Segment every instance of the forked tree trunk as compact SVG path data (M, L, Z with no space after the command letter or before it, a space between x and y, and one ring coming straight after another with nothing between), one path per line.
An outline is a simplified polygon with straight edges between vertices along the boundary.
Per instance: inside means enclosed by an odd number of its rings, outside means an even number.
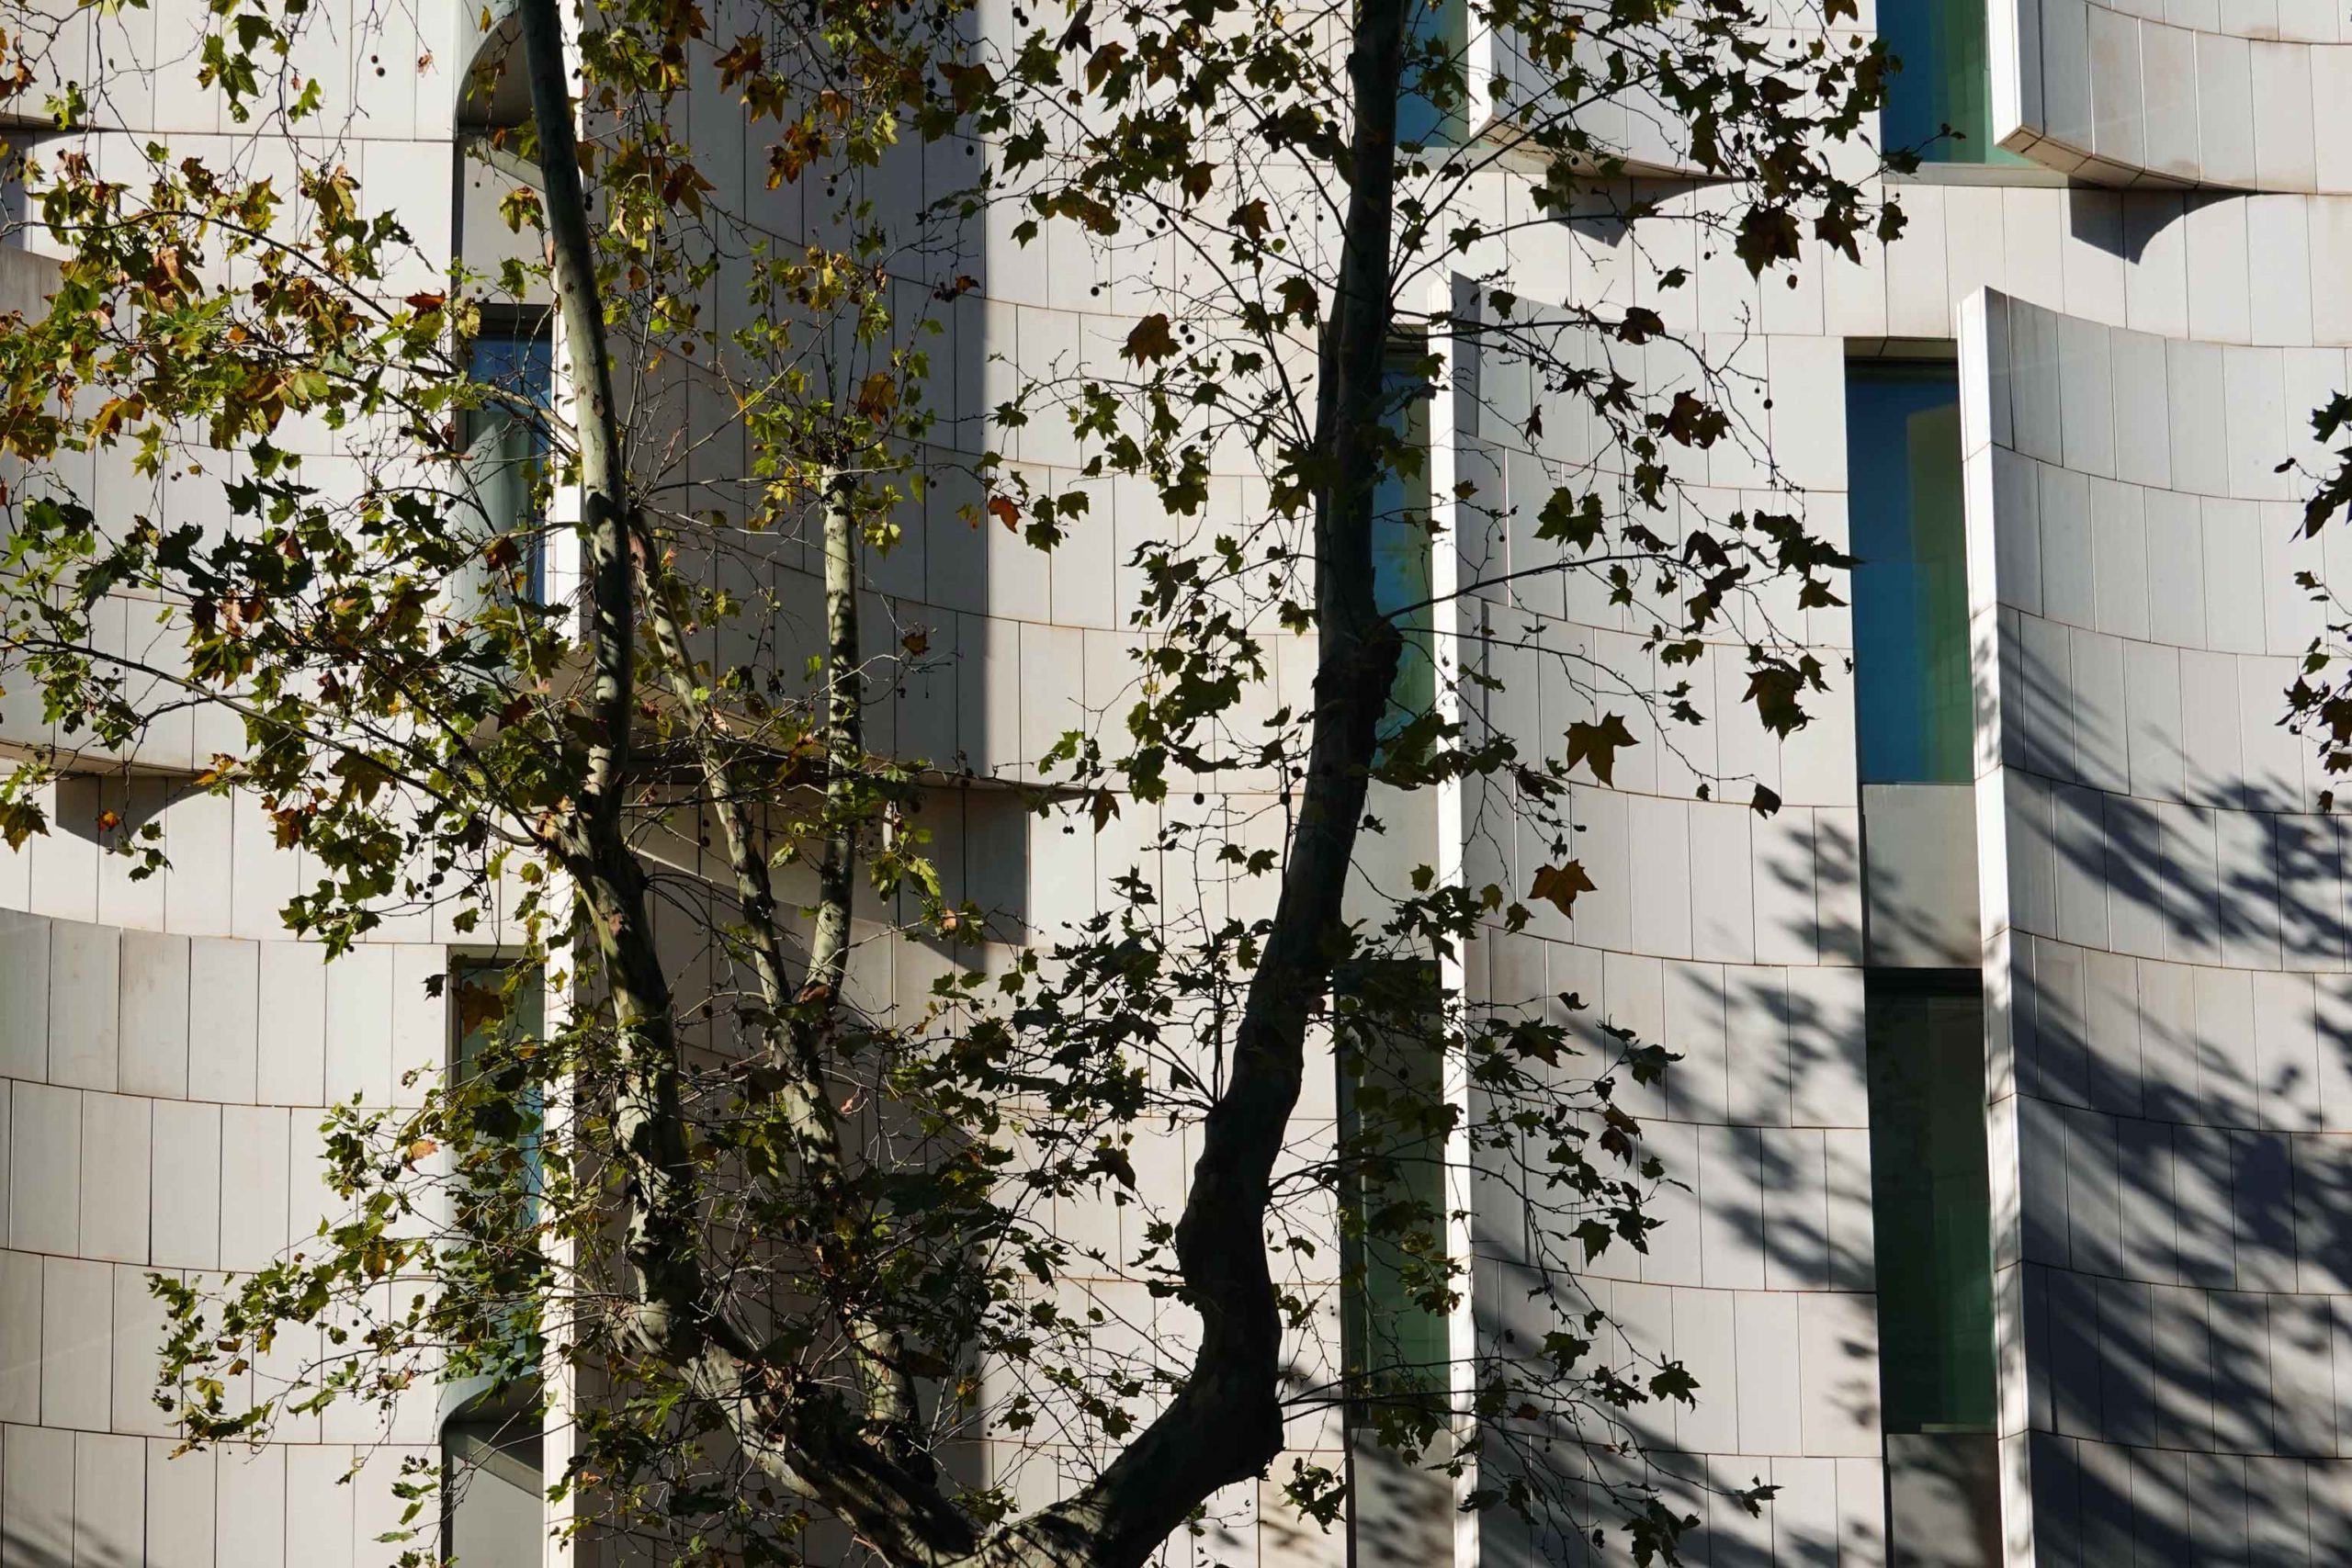
M621 791L627 778L637 600L612 376L563 62L560 0L518 0L561 316L578 389L594 703L588 789L557 845L598 931L626 1061L616 1126L627 1182L628 1258L636 1283L637 1338L724 1410L748 1457L797 1493L832 1508L888 1561L911 1568L973 1562L994 1568L1137 1568L1217 1489L1261 1473L1282 1449L1280 1320L1264 1238L1272 1175L1302 1083L1308 1023L1326 989L1381 718L1398 660L1398 637L1374 604L1371 522L1380 458L1381 374L1390 327L1395 114L1403 71L1406 0L1359 0L1350 69L1356 121L1341 271L1322 349L1316 457L1324 465L1314 523L1320 661L1307 766L1272 931L1248 990L1227 1090L1211 1111L1175 1246L1189 1295L1202 1315L1202 1346L1191 1379L1171 1404L1078 1495L977 1538L928 1470L874 1446L865 1433L892 1416L896 1380L869 1380L865 1410L770 1402L754 1355L711 1315L691 1248L695 1196L681 1111L672 996L651 944L643 874L621 831ZM858 745L854 517L838 502L826 512L829 807L840 806ZM826 906L814 934L808 985L839 987L846 959L854 831L835 812L820 880Z

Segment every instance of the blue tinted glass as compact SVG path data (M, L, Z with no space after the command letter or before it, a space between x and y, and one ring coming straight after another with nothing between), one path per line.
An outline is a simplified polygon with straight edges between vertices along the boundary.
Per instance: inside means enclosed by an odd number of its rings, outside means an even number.
M1950 362L1852 361L1846 367L1851 552L1858 559L1851 583L1856 666L1857 738L1860 778L1867 783L1925 782L1966 783L1973 777L1973 730L1956 366Z
M551 398L552 361L550 340L544 332L525 330L484 333L473 340L468 374L472 381L499 387L537 407L547 407Z
M1396 621L1406 638L1384 733L1392 732L1434 705L1435 680L1429 633L1433 626L1430 498L1428 479L1429 413L1433 390L1416 367L1394 365L1384 375L1384 390L1389 427L1420 459L1415 471L1385 473L1374 493L1373 539L1374 605Z
M1459 106L1444 111L1418 85L1425 68L1441 57L1451 60L1459 70L1466 51L1466 0L1418 0L1409 17L1410 39L1405 87L1398 103L1396 140L1399 144L1432 145L1464 141L1467 127Z
M1882 144L1885 151L1917 151L1926 162L2023 164L2023 159L1994 144L1991 133L1989 57L1984 0L1886 0L1878 10L1878 32L1902 67L1890 79L1882 115Z
M468 371L470 381L501 389L512 400L472 411L468 423L469 445L501 470L514 510L507 527L527 537L526 593L532 602L544 599L544 521L533 504L548 453L545 431L514 405L518 403L534 410L548 410L552 401L552 341L545 330L531 326L483 332L471 344ZM496 453L487 452L487 443L497 441Z

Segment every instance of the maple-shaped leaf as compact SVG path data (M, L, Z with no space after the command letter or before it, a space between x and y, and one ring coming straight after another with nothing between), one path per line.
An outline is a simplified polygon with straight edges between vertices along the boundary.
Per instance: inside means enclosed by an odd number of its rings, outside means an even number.
M1776 814L1783 804L1781 798L1776 792L1765 785L1758 784L1754 786L1751 807L1758 816L1769 818Z
M880 421L895 409L899 400L899 389L893 378L886 372L876 372L865 378L855 398L855 405L859 412L870 420Z
M1582 761L1603 785L1612 785L1615 752L1637 743L1620 716L1612 713L1593 723L1572 722L1567 730L1565 765L1571 769Z
M1169 317L1164 313L1155 313L1139 321L1126 337L1123 355L1139 364L1171 357L1177 350Z
M1535 536L1542 541L1564 541L1581 550L1589 550L1600 536L1604 523L1604 511L1599 494L1561 486L1554 490L1538 514Z
M469 1036L502 1021L506 1015L506 999L501 988L494 987L462 985L458 994L459 1028L461 1034Z
M1537 870L1531 889L1531 897L1552 902L1565 917L1572 915L1574 903L1579 893L1595 890L1595 886L1577 861L1570 861L1559 865L1546 865Z
M1010 498L1002 495L991 497L987 505L987 511L995 517L1010 531L1018 532L1020 514L1019 504Z

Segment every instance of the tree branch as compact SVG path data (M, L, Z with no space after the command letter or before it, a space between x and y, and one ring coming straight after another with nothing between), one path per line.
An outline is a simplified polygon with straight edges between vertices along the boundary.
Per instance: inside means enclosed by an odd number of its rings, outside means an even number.
M1273 919L1243 1007L1228 1087L1205 1117L1204 1145L1174 1239L1187 1299L1202 1316L1202 1344L1190 1378L1167 1410L1080 1495L1005 1529L982 1554L989 1563L1078 1563L1120 1568L1141 1564L1216 1489L1255 1476L1280 1453L1283 1434L1279 1397L1281 1323L1264 1234L1272 1172L1303 1079L1306 1034L1344 939L1343 903L1382 716L1399 659L1400 637L1374 604L1372 526L1381 462L1382 370L1394 311L1390 273L1396 114L1404 61L1407 0L1363 0L1356 13L1350 68L1355 120L1351 186L1336 301L1323 343L1315 448L1317 604L1321 642L1307 770Z

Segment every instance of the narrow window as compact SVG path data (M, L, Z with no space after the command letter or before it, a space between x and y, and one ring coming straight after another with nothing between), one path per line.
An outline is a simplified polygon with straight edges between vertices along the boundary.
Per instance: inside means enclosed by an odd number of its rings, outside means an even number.
M443 1425L442 1555L463 1568L538 1568L544 1558L547 1537L543 1445L535 1408L515 1402L483 1398L464 1405Z
M1865 1013L1881 1398L1891 1562L1987 1568L2003 1562L1982 1000L1980 976L1973 971L1871 969L1865 973Z
M1414 0L1408 20L1404 89L1399 97L1396 137L1400 147L1437 147L1466 141L1468 130L1465 101L1468 9L1466 0Z
M1414 340L1392 345L1384 372L1385 421L1396 444L1374 494L1373 529L1374 605L1396 623L1405 640L1381 734L1388 739L1435 705L1436 678L1430 640L1434 630L1431 513L1429 469L1430 412L1435 400L1427 345Z
M519 1055L543 1036L544 986L537 967L496 955L452 956L445 989L450 1015L450 1077L476 1134L467 1171L454 1190L458 1230L478 1240L481 1287L494 1303L514 1300L510 1333L484 1335L480 1364L460 1368L477 1392L443 1424L442 1552L466 1568L536 1568L543 1561L547 1530L538 1385L531 1360L537 1339L533 1312L539 1273L535 1262L537 1195L542 1189L539 1135L544 1106L537 1080L521 1069Z
M1884 1429L1891 1433L1993 1432L1995 1420L1994 1339L1982 1000L1979 976L1968 971L1871 970L1866 976L1865 1002Z
M1334 1000L1340 1058L1340 1135L1347 1168L1341 1254L1343 1358L1358 1397L1351 1404L1351 1425L1377 1425L1384 1406L1418 1411L1450 1389L1449 1323L1439 1301L1447 1290L1445 1150L1451 1125L1444 1095L1442 1019L1436 966L1410 959L1352 964L1340 976Z
M552 351L548 321L542 312L491 318L469 346L469 379L498 394L469 413L466 433L469 473L489 529L515 536L523 544L526 599L533 604L544 602L544 518L539 500L547 478L548 412L552 396Z
M1852 579L1859 764L1862 783L1970 783L1973 738L1956 364L1950 360L1853 359L1846 367L1851 553L1859 559Z

